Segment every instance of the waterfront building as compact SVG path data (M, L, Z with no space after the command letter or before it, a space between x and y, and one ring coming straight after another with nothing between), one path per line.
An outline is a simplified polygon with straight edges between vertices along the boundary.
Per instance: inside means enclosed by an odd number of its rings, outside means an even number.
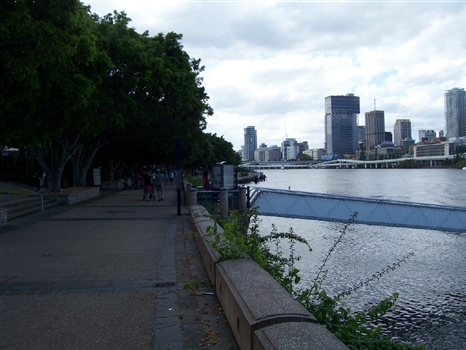
M457 149L461 146L466 144L466 137L460 137L462 138L457 138L451 141L439 142L423 143L419 143L413 146L413 153L414 157L422 157L449 156L457 154Z
M359 97L351 93L349 93L344 96L329 96L325 97L325 147L327 155L336 153L345 154L354 154L357 150L359 138L358 136L357 117L360 112L360 104Z
M433 130L426 130L420 129L419 132L419 142L434 140L437 138L437 133Z
M365 130L366 136L365 134L366 142L366 149L372 149L379 145L385 141L385 124L384 111L373 110L375 111L365 112L365 126L366 132Z
M465 92L463 88L455 88L446 91L444 96L445 108L445 115L446 137L451 138L461 137L466 135L466 130L465 111L466 103L465 101L466 97Z
M403 145L403 140L407 140L412 139L411 128L411 121L408 119L397 119L395 123L394 130L394 140L395 146L400 147L404 146Z
M281 154L280 149L278 146L274 145L268 148L265 144L261 144L259 148L255 150L254 155L254 161L264 162L275 161L279 161L281 158Z
M248 126L248 127L244 129L244 142L243 155L242 160L245 161L253 161L254 159L254 152L257 148L257 131L256 131L254 126Z

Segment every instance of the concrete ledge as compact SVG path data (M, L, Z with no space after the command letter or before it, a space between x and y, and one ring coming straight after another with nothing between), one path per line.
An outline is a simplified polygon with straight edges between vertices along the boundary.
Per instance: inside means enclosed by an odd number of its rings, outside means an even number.
M198 205L190 205L191 217L198 233L196 240L210 279L238 343L242 350L271 349L298 349L342 350L348 348L323 326L316 324L315 318L260 266L250 259L220 261L220 257L205 238L207 234L207 228L215 224L205 207ZM217 225L217 232L222 233L223 229Z
M0 208L0 226L3 226L7 224L7 217L8 209L6 209Z
M319 350L323 349L342 350L347 350L347 347L323 326L310 323L295 323L291 322L272 325L256 331L254 335L253 346L254 350L268 350L272 349L277 350Z
M253 260L246 259L242 260L230 260L217 263L216 289L218 297L241 349L254 349L253 339L255 331L271 325L287 322L306 322L317 323L316 319L277 282Z
M124 185L125 185L123 181L105 181L101 183L101 189L104 190L120 190L124 189Z
M209 217L210 215L204 207L200 205L194 205L190 207L190 212L192 220L195 226L197 231L196 240L201 256L212 284L215 286L216 275L215 272L215 264L221 260L219 255L206 240L207 235L207 227L212 226L216 223ZM217 230L221 235L223 232L223 228L217 225Z
M44 197L50 198L55 202L59 202L68 205L74 204L85 200L99 196L99 187L91 187L87 188L81 188L73 190L74 191L69 190L65 190L65 193L50 193L44 194Z

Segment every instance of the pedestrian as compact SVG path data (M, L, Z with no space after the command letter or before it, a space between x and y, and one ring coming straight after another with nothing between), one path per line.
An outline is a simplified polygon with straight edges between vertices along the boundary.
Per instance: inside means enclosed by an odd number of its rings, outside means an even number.
M173 185L174 178L174 174L173 170L170 170L169 177L170 186L171 185Z
M160 168L156 170L155 181L155 188L157 192L158 200L159 201L163 201L163 193L164 175L160 172Z
M219 190L220 188L220 183L217 177L215 172L212 172L211 175L210 184L210 188L214 190Z
M143 200L148 201L151 199L154 194L152 184L151 177L149 173L148 172L144 172L143 177L143 189L144 191Z
M204 170L202 179L203 183L203 189L205 190L209 190L210 188L209 180L208 175L208 170Z

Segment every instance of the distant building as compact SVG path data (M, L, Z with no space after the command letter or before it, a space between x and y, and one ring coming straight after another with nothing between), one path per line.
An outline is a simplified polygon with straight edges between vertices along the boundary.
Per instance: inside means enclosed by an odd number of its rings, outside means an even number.
M419 130L419 142L434 140L437 138L437 133L433 130L421 130L423 129Z
M339 153L342 154L354 154L357 150L359 138L358 135L357 120L357 116L360 112L360 105L359 98L350 92L344 96L329 96L325 97L325 148L327 154Z
M412 139L411 128L411 121L408 119L397 119L395 123L394 130L394 142L395 146L400 147L404 146L403 145L403 140L407 140Z
M393 134L390 132L385 132L385 136L384 141L393 142Z
M365 132L365 126L357 126L358 134L358 143L365 143L366 139Z
M325 151L325 149L321 148L317 149L317 148L315 149L308 149L304 151L303 150L303 154L308 155L314 161L318 161L322 160L322 156L326 154Z
M268 148L265 144L261 144L259 148L255 150L254 155L254 160L256 161L265 162L274 161L278 161L281 159L281 155L280 148L276 145L269 147Z
M456 155L457 149L461 146L466 144L466 137L460 137L462 138L457 138L453 141L441 142L423 143L419 143L413 146L413 153L414 157L440 157L447 156Z
M303 152L309 148L308 143L307 141L302 141L304 142L298 142L297 145L299 149L298 153L302 153Z
M450 138L454 138L461 137L466 135L466 124L465 117L466 97L464 89L455 88L446 91L444 96L445 110L446 137L450 139Z
M294 148L296 146L297 148L297 143L296 139L292 138L286 138L281 144L281 153L282 151L281 159L283 160L294 159L296 158L288 158L288 148L290 147Z
M365 127L366 149L372 149L379 145L385 141L385 124L384 111L379 111L375 110L373 111L365 113Z
M253 161L254 159L254 152L257 148L257 131L256 131L254 126L248 126L248 127L244 129L244 142L243 155L242 160L245 161Z
M415 145L415 140L414 140L410 138L408 139L406 139L402 140L402 144L401 147L405 152L409 152L410 147L414 145Z

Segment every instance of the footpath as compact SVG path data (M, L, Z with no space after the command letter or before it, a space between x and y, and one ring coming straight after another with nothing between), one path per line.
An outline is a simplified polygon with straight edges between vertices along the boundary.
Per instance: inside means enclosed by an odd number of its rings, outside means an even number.
M239 349L219 302L213 291L192 233L193 229L187 206L181 204L181 214L177 215L176 186L165 186L163 201L143 201L142 190L100 191L101 196L73 205L57 207L12 221L0 228L0 350L30 350L131 349Z

